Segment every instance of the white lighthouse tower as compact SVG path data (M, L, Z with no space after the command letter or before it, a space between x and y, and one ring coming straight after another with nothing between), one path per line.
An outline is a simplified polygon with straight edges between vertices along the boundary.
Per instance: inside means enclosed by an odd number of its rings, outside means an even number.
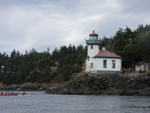
M94 30L90 35L89 33L89 38L90 39L86 40L87 48L87 55L86 66L86 70L87 72L94 71L93 68L94 70L94 66L93 59L94 61L94 56L99 53L100 49L100 43L102 41L98 38L98 34L97 33L96 34Z

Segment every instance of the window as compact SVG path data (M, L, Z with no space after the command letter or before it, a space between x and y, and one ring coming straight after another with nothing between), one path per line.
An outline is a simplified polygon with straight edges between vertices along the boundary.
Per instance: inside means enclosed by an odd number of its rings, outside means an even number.
M93 63L91 63L90 67L93 68Z
M103 68L107 68L107 60L103 60Z
M93 45L91 45L91 49L93 49Z
M115 60L112 60L112 68L115 68Z

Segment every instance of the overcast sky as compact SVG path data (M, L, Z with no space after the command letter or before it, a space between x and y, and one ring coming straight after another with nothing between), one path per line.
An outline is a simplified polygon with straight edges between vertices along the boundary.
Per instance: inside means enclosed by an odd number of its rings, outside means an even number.
M141 24L143 25L150 24L150 0L0 0L0 53L7 52L5 53L10 54L13 49L19 50L21 53L25 53L26 49L28 51L33 48L39 52L44 51L49 47L51 53L55 47L59 48L59 47L64 45L68 46L70 44L78 46L80 44L85 45L85 39L89 39L89 35L94 29L96 33L98 33L100 38L103 38L103 36L110 37L115 35L119 28L126 28L126 25L133 30L137 28Z

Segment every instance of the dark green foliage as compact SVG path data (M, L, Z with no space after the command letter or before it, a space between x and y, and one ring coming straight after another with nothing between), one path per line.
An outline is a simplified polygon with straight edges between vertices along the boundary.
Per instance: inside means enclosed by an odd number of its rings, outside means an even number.
M33 49L28 53L26 50L26 54L22 55L21 56L19 52L15 52L15 50L11 53L10 57L2 55L0 55L1 72L0 77L1 78L0 81L6 84L18 84L26 82L48 82L49 79L50 82L50 77L49 77L51 74L50 68L51 66L55 66L55 64L52 59L51 61L51 57L50 53L46 52L38 53ZM45 79L46 77L47 79ZM5 60L2 60L3 59Z
M76 65L72 67L71 72L74 73L78 73L82 71L82 69L81 65Z
M26 51L24 55L19 53L19 51L17 51L14 49L10 55L10 57L5 53L1 54L0 52L0 82L2 82L6 84L20 84L26 82L35 82L40 83L45 82L49 82L57 76L59 77L61 74L62 78L61 80L65 80L65 81L69 80L72 73L77 73L81 71L81 66L84 61L83 61L86 56L86 52L83 46L81 45L80 45L76 48L75 46L69 45L69 47L63 46L59 48L61 49L55 49L52 53L51 55L48 48L46 52L45 51L40 53L39 53L34 49L33 48L30 52ZM56 71L52 71L51 68L52 67L57 67L57 69Z
M60 55L59 56L59 60L58 60L59 62L57 70L58 74L59 75L63 76L63 80L67 81L68 79L69 81L70 77L73 73L77 73L82 71L81 67L83 62L84 62L84 58L86 57L86 52L85 48L81 45L79 45L76 49L75 46L73 46L69 45L68 49L66 46L62 46L59 51Z
M141 55L141 58L148 62L150 62L150 31L149 31L145 33L140 33L139 38L138 48Z

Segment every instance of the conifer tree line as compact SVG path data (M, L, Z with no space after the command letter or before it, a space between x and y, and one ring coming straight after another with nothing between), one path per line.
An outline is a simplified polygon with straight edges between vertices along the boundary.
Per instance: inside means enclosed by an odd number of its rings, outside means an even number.
M5 53L0 53L0 82L2 82L9 85L14 84L19 84L27 82L33 82L41 83L45 82L48 83L52 81L52 80L63 81L68 81L73 73L78 73L82 71L82 66L85 61L87 54L87 48L82 45L76 46L70 44L68 47L64 45L59 48L55 48L50 54L49 50L41 52L38 52L34 49L25 52L25 54L20 54L20 52L15 50L13 50L9 56ZM110 37L109 38L104 36L101 40L100 48L101 47L106 47L107 50L114 52L122 57L122 67L125 68L132 67L133 70L136 62L140 61L144 61L148 63L150 63L150 25L139 25L138 29L132 30L128 27L124 29L120 28L116 33L114 36Z
M79 47L72 46L71 43L68 47L64 46L61 46L59 49L55 48L55 49L51 54L47 48L47 51L41 52L40 53L33 49L30 52L26 51L25 54L20 54L20 52L15 50L13 50L9 56L5 53L1 54L0 52L0 64L1 68L0 73L0 82L2 82L9 85L12 84L19 84L27 82L33 82L41 83L45 82L48 83L53 79L66 81L70 79L71 74L81 72L82 70L82 64L84 61L86 56L86 52L85 48L81 45L77 46Z

